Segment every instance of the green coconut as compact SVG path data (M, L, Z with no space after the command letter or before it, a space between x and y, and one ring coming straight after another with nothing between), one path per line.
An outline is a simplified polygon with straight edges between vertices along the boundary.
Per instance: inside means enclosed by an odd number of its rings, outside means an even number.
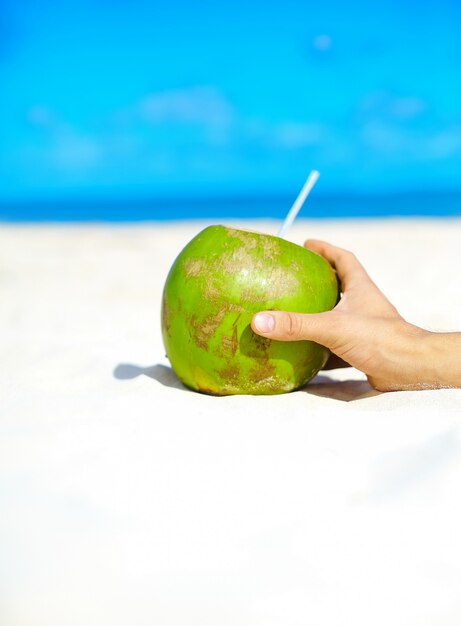
M174 262L165 283L162 302L162 334L167 356L176 375L187 387L200 392L216 395L245 394L278 394L295 390L306 384L324 365L329 355L327 348L310 341L281 342L261 337L252 331L250 324L253 315L262 310L280 310L304 313L317 313L332 309L338 300L338 285L334 271L324 258L298 245L275 236L220 226L210 226L201 232L186 245Z

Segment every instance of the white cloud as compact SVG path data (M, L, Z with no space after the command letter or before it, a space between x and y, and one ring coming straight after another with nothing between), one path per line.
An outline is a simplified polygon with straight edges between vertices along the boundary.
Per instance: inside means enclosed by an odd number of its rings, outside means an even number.
M275 147L290 150L316 145L325 138L325 128L319 123L288 120L280 122L270 122L262 118L247 117L240 115L229 99L218 88L211 86L196 86L188 88L176 89L158 92L147 95L126 111L119 113L116 117L126 128L140 120L147 123L152 129L168 129L168 141L173 143L180 138L183 143L200 141L202 146L234 148L240 146L266 149ZM201 135L187 134L193 129ZM158 134L156 141L161 141ZM147 128L145 136L150 132Z
M234 109L228 100L217 88L210 86L196 86L190 88L170 90L151 94L142 99L137 108L139 113L142 118L154 124L168 122L183 124L199 124L209 126L225 126L231 124L235 115Z
M391 119L405 121L414 119L426 112L429 108L427 102L421 97L414 95L397 95L388 91L376 91L368 94L360 101L358 109L360 114L369 117L379 117L383 119Z
M52 110L48 107L40 104L37 104L30 107L26 112L26 118L29 123L34 126L39 127L49 128L55 125L56 121L55 116Z
M100 141L90 136L84 135L72 130L61 133L56 137L50 155L55 164L61 169L81 170L92 169L102 160L104 151Z
M357 121L358 134L364 149L369 151L374 157L389 160L407 167L413 164L419 167L421 163L453 158L461 153L461 128L459 123L441 124L435 117L425 114L431 112L428 103L420 97L411 95L407 96L396 95L385 91L369 93L359 104L358 109L359 115Z
M316 123L286 122L278 125L272 130L276 143L285 148L289 149L293 149L316 145L325 139L326 133L323 125Z
M443 129L433 128L421 133L395 123L376 120L363 125L360 135L365 150L371 150L377 155L390 158L396 163L417 163L445 159L461 154L461 127L454 125Z
M415 118L426 111L427 105L425 101L421 98L412 96L413 97L399 97L391 99L389 103L389 109L392 116L398 119L406 120Z
M363 125L361 135L364 145L378 151L394 153L405 149L408 144L408 138L399 128L378 120L367 122Z
M430 137L428 143L428 150L433 158L448 158L458 153L461 153L461 127L457 126L437 133Z
M35 139L27 158L29 162L38 162L63 179L81 177L110 175L120 172L121 179L145 180L150 182L192 178L196 176L222 178L265 176L272 170L282 177L304 167L307 161L314 167L329 171L337 168L343 178L357 167L363 175L383 167L397 171L414 167L430 166L432 162L447 160L461 153L461 126L421 128L421 124L406 123L425 111L426 104L415 96L396 97L384 92L369 94L358 106L359 116L349 124L328 125L314 119L269 120L263 117L252 117L240 114L229 99L217 88L208 85L150 93L98 125L106 131L96 133L87 127L78 127L63 120L51 108L41 104L29 108L26 119L35 127Z
M332 46L332 39L330 35L324 34L320 34L315 36L313 40L312 44L315 49L320 52L326 52L330 50Z
M38 158L43 162L48 162L55 170L78 171L87 170L96 166L103 159L104 146L100 139L69 124L61 119L59 115L51 108L42 104L37 104L30 107L26 112L26 120L40 131L40 138L35 145L26 148L25 153Z

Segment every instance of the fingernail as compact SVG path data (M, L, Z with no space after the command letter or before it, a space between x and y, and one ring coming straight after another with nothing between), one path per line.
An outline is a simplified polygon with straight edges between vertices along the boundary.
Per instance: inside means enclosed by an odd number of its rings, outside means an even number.
M263 333L269 333L273 331L275 327L275 320L273 316L267 313L258 313L254 318L254 324L257 330Z

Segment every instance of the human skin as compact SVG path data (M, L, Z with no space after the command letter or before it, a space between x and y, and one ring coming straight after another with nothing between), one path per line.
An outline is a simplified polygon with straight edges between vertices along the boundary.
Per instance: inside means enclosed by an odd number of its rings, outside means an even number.
M333 310L316 314L305 314L277 311L262 311L253 316L251 326L254 332L270 339L287 341L312 340L329 348L332 354L328 367L352 366L365 373L371 385L379 391L415 390L451 387L461 387L461 333L435 333L418 327L406 321L377 287L353 253L320 240L307 240L304 246L327 259L335 270L341 284L342 298Z

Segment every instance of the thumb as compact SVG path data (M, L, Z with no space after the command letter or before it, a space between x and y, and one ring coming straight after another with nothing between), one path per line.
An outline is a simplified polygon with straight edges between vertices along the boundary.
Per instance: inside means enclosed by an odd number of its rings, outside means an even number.
M333 319L334 313L329 311L323 313L311 314L307 314L277 311L263 311L254 315L251 322L251 327L254 332L265 337L276 340L287 341L312 340L328 347L334 342L335 325Z

